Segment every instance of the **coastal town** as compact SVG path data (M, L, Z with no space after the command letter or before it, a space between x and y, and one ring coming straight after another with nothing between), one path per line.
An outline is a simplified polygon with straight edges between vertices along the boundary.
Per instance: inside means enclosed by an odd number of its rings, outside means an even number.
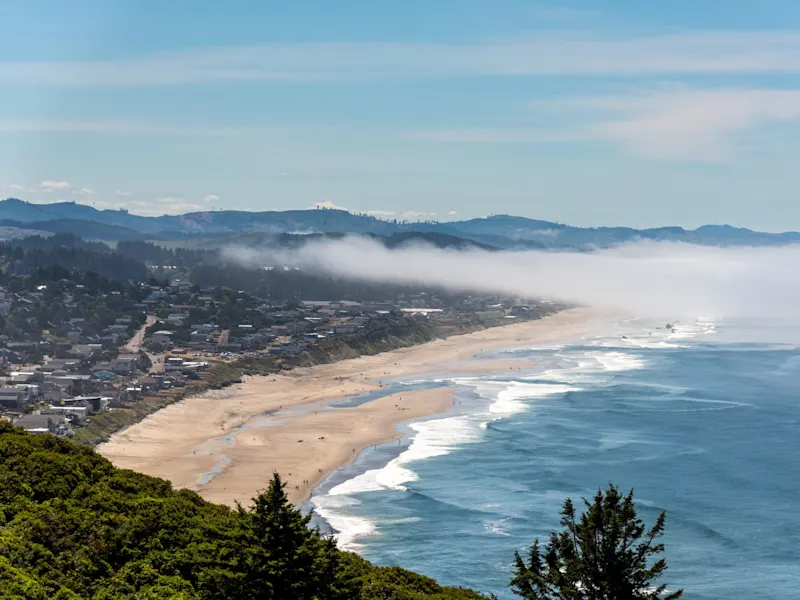
M306 364L310 356L335 343L346 343L369 331L380 331L380 327L393 318L433 330L436 337L541 316L554 308L546 303L512 301L495 297L465 296L455 302L422 292L391 301L373 302L337 301L307 301L273 304L243 292L222 288L201 288L186 281L131 285L119 290L102 291L65 277L27 290L0 289L0 312L5 324L0 340L0 365L4 382L0 390L0 416L31 433L49 433L91 443L154 410L190 395L238 381L242 372L234 366L258 364L262 372L279 371ZM86 434L93 422L103 425L92 435Z

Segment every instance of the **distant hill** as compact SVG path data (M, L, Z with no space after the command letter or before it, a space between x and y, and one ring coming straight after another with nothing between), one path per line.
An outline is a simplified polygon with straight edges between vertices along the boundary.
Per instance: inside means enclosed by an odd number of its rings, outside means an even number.
M88 240L117 241L124 241L153 239L153 236L129 228L81 219L57 219L25 223L8 219L0 219L0 227L9 227L29 231L29 235L43 233L72 233Z
M289 233L256 233L252 232L216 238L194 238L163 243L167 247L180 247L205 250L219 249L228 246L287 248L297 248L314 241L343 239L349 236L364 235L382 243L389 249L415 243L426 243L440 248L497 250L497 247L462 237L432 232L409 231L385 236L372 233L366 234L344 233L311 233L307 234Z
M381 236L389 240L386 244L400 243L404 236L436 235L471 241L478 245L507 249L551 248L556 249L587 249L612 246L638 240L677 241L719 246L732 245L782 245L800 242L800 233L792 232L778 234L758 232L726 225L707 225L694 230L672 227L641 229L622 227L581 228L558 223L505 215L450 222L420 222L390 221L340 210L323 209L255 212L241 211L211 211L153 217L135 215L123 210L101 210L71 202L47 204L33 204L17 199L0 200L0 221L6 221L6 227L27 228L43 231L76 233L86 238L113 241L142 239L161 240L183 240L189 243L217 238L230 238L252 234L252 238L285 234L364 234ZM447 242L447 238L429 238L439 245L452 248L453 241Z

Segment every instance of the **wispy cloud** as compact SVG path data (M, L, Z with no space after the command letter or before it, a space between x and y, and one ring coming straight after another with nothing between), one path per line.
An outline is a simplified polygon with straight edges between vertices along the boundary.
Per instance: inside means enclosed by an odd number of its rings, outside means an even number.
M170 52L126 61L47 62L43 61L0 61L0 83L100 86L146 86L243 82L308 82L373 78L458 76L487 76L620 75L624 76L693 73L800 73L800 30L781 31L695 32L622 38L614 38L562 33L546 33L527 38L502 41L450 43L383 43L327 42L268 44ZM550 13L556 17L560 12L554 7Z
M145 216L150 216L173 215L191 212L198 212L207 210L206 208L198 204L188 201L181 196L169 196L158 198L152 201L141 200L129 202L128 206L133 213Z
M688 161L722 161L731 159L743 148L749 147L747 136L763 127L800 121L800 90L731 88L715 89L671 88L673 89L638 90L628 93L563 99L553 102L537 104L536 108L558 112L558 120L563 124L549 129L535 128L494 128L411 132L410 136L416 139L453 143L508 144L539 144L557 142L596 141L618 144L632 154L652 159Z
M95 191L89 188L81 188L78 190L74 190L72 193L76 195L94 195Z
M743 135L764 126L800 120L800 90L743 89L697 90L683 90L650 92L631 96L600 98L584 102L588 109L603 109L618 113L618 118L596 124L589 128L590 135L620 143L636 154L658 159L716 161L730 159L745 143Z
M122 197L128 197L133 195L133 193L129 191L125 191L117 189L114 191L115 196Z
M208 194L203 197L203 202L215 202L220 200L220 196L216 194Z
M312 209L323 209L342 210L346 211L349 210L348 208L338 205L332 201L327 199L322 199L307 208Z
M64 190L69 189L72 187L70 183L66 181L45 180L40 183L40 187L44 190L52 190L50 191L59 190Z
M18 184L5 184L4 187L14 192L35 193L39 190L24 185Z
M402 213L402 216L408 219L439 218L447 217L451 217L457 215L457 213L454 209L446 212L435 212L413 211L409 211Z

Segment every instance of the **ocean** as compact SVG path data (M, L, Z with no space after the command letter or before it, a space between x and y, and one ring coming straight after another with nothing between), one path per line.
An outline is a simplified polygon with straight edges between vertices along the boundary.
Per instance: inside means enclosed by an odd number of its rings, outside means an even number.
M601 331L556 345L535 345L486 356L524 358L530 366L501 375L399 380L392 388L458 385L453 413L404 426L405 439L363 452L356 462L327 478L311 498L316 523L336 530L340 545L380 565L398 565L435 578L442 584L465 586L511 600L512 554L557 528L563 499L589 497L610 482L626 491L633 487L640 516L650 525L666 510L665 556L669 567L663 580L670 589L684 588L686 599L795 599L800 593L800 328L779 322L704 318L665 323L640 318L611 323Z

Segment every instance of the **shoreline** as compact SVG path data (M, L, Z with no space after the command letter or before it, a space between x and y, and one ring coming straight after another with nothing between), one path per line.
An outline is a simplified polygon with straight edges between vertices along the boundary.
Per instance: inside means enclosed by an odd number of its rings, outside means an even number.
M362 394L386 389L385 381L421 374L497 373L521 368L521 360L513 357L479 360L480 355L504 349L559 340L589 332L600 320L600 315L586 308L565 310L539 320L514 323L378 354L293 370L283 374L246 377L243 382L222 390L205 392L166 407L112 436L109 441L98 446L97 451L117 465L170 480L176 488L192 488L207 500L233 506L237 501L246 504L263 488L274 470L286 481L289 500L298 505L308 499L314 487L334 471L351 463L362 449L400 438L399 424L444 413L451 407L454 386L390 393L351 407L332 408L328 405Z

